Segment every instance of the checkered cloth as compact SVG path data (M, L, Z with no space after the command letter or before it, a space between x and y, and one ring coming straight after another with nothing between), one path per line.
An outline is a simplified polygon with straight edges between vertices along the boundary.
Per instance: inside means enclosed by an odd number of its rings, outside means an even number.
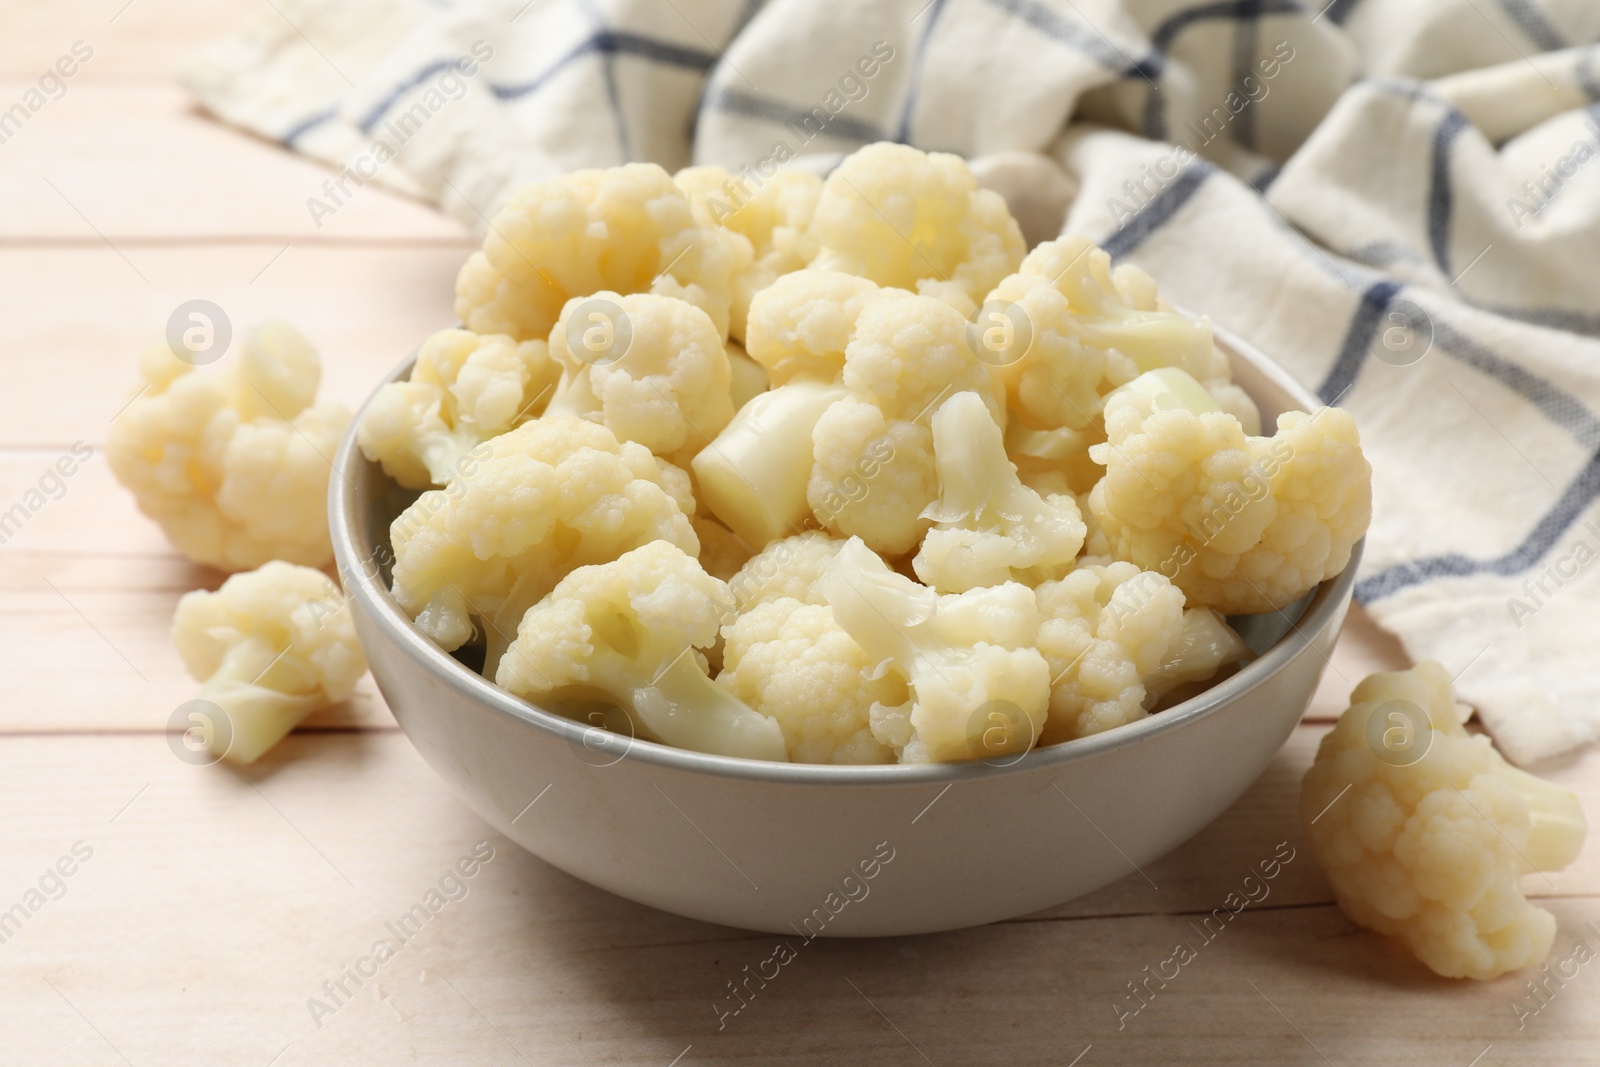
M1152 272L1175 302L1204 310L1272 355L1319 394L1356 414L1374 467L1375 515L1356 596L1414 657L1442 660L1504 749L1521 763L1556 755L1600 735L1600 243L1600 55L1600 4L1582 0L1319 0L597 0L276 0L257 25L195 57L183 78L212 113L345 170L307 203L319 226L337 230L339 210L373 180L437 202L477 230L517 185L574 168L650 158L672 169L695 161L752 166L778 152L823 171L856 146L885 138L968 155L985 182L1007 195L1032 240L1075 229Z

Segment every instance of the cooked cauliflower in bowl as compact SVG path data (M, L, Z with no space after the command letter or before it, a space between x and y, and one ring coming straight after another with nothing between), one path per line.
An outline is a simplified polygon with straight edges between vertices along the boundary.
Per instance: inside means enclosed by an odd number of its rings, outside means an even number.
M1016 222L959 157L882 143L854 152L825 181L784 175L725 210L726 171L698 166L673 177L647 164L583 172L537 184L514 196L460 276L457 309L467 326L430 339L406 382L384 386L361 419L360 447L403 487L427 490L393 517L393 595L425 634L521 696L551 701L577 686L627 716L632 735L748 758L827 763L942 762L1009 755L1118 728L1152 714L1169 690L1193 691L1252 657L1225 616L1285 609L1344 568L1370 517L1370 476L1351 417L1338 410L1283 414L1270 438L1206 321L1174 311L1150 277L1074 235L1025 249ZM668 649L651 644L677 629L617 620L655 617L669 570L651 554L672 549L675 581L728 582L728 594L681 604L719 603L715 627L686 626ZM688 663L719 685L695 701L668 693ZM596 603L573 582L630 590ZM586 665L602 638L610 651L600 681ZM756 745L749 722L773 726Z

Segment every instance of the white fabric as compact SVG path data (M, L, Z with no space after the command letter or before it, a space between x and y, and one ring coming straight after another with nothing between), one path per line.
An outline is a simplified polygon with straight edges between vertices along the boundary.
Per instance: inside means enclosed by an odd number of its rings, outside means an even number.
M1600 162L1600 3L1578 0L1112 0L462 0L276 0L258 24L198 55L183 77L214 114L339 167L375 153L397 116L411 112L413 129L392 162L365 165L364 176L436 202L477 229L518 184L573 168L650 158L672 169L695 161L752 166L782 145L821 171L858 145L885 138L963 154L1014 203L1034 241L1066 225L1153 272L1173 301L1208 312L1357 416L1375 469L1375 512L1358 595L1414 657L1442 660L1504 749L1521 763L1556 755L1600 735ZM444 69L476 46L493 51L468 77ZM339 226L331 193L307 209L327 228ZM347 178L340 203L360 189Z

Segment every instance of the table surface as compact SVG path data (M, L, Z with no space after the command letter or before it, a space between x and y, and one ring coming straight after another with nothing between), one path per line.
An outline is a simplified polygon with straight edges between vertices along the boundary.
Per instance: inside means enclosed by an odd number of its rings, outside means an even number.
M3 0L0 12L0 109L19 99L76 40L93 46L93 58L0 149L0 320L6 324L0 427L0 508L22 499L56 458L80 440L97 452L0 550L0 643L9 669L0 714L0 910L44 883L47 901L0 949L0 1063L9 1064L634 1064L659 1066L736 1059L788 1064L1477 1064L1593 1062L1599 1030L1600 978L1580 970L1520 1027L1511 1003L1528 996L1516 976L1485 984L1444 981L1339 914L1294 816L1298 779L1357 679L1407 662L1400 647L1355 611L1304 722L1247 795L1196 838L1127 880L1036 915L964 932L871 941L819 943L720 1032L712 1005L745 964L767 957L774 938L672 917L583 885L501 839L448 792L409 746L368 678L351 701L316 715L255 767L193 767L173 758L163 733L170 713L196 691L166 636L176 598L221 576L182 561L113 481L99 450L135 379L135 359L181 302L202 296L224 307L237 327L274 315L295 322L325 354L324 391L354 406L397 359L451 318L452 276L472 245L460 226L425 207L369 186L319 229L304 206L328 175L318 166L201 117L169 76L177 57L267 9L261 0ZM1156 962L1283 840L1299 849L1270 892L1122 1030L1112 1005L1147 964ZM383 920L410 907L481 840L494 850L469 887L335 1014L314 1018L307 1001L384 936ZM1526 885L1559 919L1556 958L1568 957L1584 923L1600 917L1600 849L1591 848L1571 871ZM1600 809L1599 752L1543 769ZM65 855L71 878L45 875Z

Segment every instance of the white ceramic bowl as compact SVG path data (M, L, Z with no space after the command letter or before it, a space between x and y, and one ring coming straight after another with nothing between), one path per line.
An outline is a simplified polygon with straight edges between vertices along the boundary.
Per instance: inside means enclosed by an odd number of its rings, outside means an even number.
M1346 570L1282 614L1253 617L1243 629L1260 656L1236 674L1175 708L1099 735L997 761L923 766L841 767L765 763L703 755L609 733L534 707L468 669L417 631L386 589L387 522L406 498L355 446L353 429L341 447L330 492L334 549L374 677L404 731L433 768L495 829L558 868L612 893L684 916L755 930L829 936L901 935L973 926L1044 909L1128 875L1189 838L1227 808L1252 783L1295 727L1314 691L1349 604L1360 544ZM1313 410L1317 401L1265 357L1218 330L1239 382L1256 400L1268 426L1282 410Z

